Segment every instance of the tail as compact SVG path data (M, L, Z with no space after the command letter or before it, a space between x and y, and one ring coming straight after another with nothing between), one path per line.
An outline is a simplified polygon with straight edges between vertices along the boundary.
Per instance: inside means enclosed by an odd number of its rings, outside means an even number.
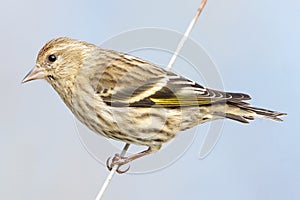
M249 104L245 102L241 101L228 101L230 102L226 102L226 106L225 113L223 112L217 112L213 114L220 116L234 120L244 123L249 123L249 120L254 120L256 117L269 119L277 121L283 121L280 117L287 115L286 113L276 112L278 111L273 111L261 108L253 107Z
M242 107L240 108L247 110L245 111L250 111L256 113L254 114L258 116L257 117L265 118L277 121L283 121L280 117L287 115L286 113L276 112L278 111L273 111L261 108L258 108L249 106L247 107Z

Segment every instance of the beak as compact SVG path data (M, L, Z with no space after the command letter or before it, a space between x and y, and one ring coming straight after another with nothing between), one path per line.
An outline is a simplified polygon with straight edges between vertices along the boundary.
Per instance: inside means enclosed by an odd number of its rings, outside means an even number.
M44 69L40 68L39 69L36 65L24 78L22 81L22 83L24 83L34 80L38 79L42 79L46 77L46 73Z

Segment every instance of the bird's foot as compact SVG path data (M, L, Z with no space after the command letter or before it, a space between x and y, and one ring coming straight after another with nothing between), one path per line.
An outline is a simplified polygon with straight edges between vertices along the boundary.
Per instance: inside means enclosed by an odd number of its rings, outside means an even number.
M107 159L106 164L107 168L111 171L115 165L116 166L117 166L116 172L118 172L120 174L126 173L130 168L130 166L128 166L128 168L124 170L119 169L124 165L131 161L131 160L127 158L129 157L123 157L119 155L121 154L115 154L115 155L111 160L111 157L110 157Z

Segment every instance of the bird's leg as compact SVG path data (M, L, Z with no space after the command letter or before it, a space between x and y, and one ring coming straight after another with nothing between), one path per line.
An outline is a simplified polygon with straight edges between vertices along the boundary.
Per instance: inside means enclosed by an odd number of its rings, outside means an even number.
M121 170L120 167L134 160L150 154L155 152L159 150L161 146L162 145L158 145L160 146L150 147L148 149L133 155L127 157L123 157L119 155L121 154L116 153L113 158L109 157L106 162L107 167L110 171L115 165L118 165L118 167L116 171L120 174L127 172L129 170L130 166L125 170ZM111 159L111 163L110 161Z

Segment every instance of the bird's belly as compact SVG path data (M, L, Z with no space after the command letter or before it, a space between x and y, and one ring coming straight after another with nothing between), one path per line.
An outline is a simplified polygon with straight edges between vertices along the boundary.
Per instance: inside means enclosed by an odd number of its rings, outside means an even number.
M111 107L107 106L105 110L102 105L102 109L87 109L89 110L78 109L74 112L75 116L91 130L106 137L125 142L139 145L152 146L159 145L168 141L175 137L177 133L181 130L181 123L182 121L180 111L164 109L165 108L145 108L123 107Z
M101 107L97 104L90 108L87 103L78 103L77 107L72 110L76 117L91 130L106 137L125 142L139 145L152 146L159 145L168 141L175 137L179 131L188 129L202 122L199 118L206 113L200 113L198 107L190 108L184 108L172 109L160 107L160 108L155 107L151 108L133 107L113 107L102 104Z

